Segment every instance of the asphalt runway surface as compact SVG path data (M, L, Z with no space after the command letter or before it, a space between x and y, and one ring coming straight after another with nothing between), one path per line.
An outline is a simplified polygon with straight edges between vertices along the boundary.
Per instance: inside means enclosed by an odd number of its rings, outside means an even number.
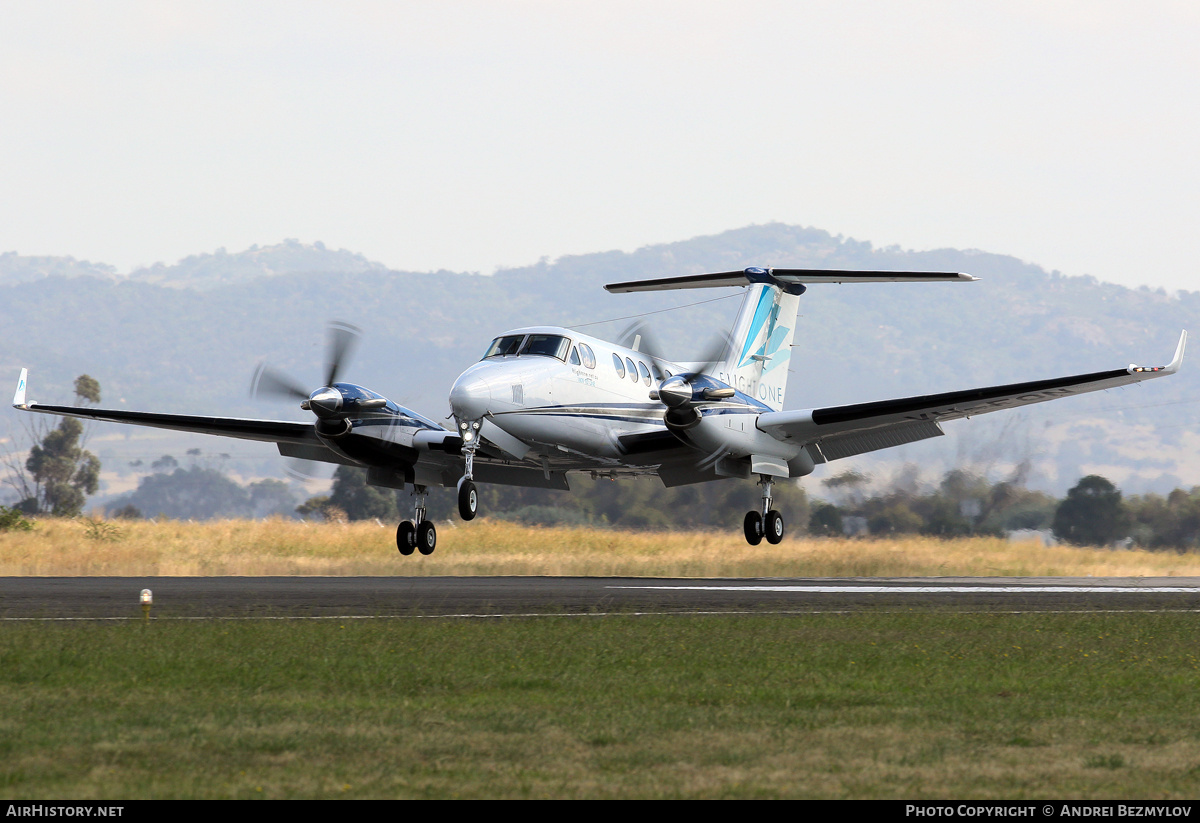
M759 613L807 613L841 611L953 609L979 611L1121 611L1200 610L1200 578L1040 578L702 579L551 577L0 577L0 620L57 619L143 619L138 595L144 588L152 591L151 619L240 618L296 618L438 616L482 617L531 615Z

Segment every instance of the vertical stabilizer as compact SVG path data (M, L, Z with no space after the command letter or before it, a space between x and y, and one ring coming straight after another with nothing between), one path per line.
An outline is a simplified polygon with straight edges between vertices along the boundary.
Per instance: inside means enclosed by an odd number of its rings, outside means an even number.
M783 407L793 338L799 303L799 294L769 283L753 283L747 290L731 334L730 344L723 359L712 366L709 372L716 378L779 412Z

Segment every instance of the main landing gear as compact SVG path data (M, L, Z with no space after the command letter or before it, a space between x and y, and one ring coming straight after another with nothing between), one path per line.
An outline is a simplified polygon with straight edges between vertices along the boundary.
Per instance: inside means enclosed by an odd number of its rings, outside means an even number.
M399 524L396 535L397 547L400 554L406 556L412 555L415 550L419 550L422 555L431 555L436 547L437 538L434 524L426 518L426 501L427 487L420 485L414 486L415 505L414 522L406 520Z
M781 542L785 532L785 525L781 514L771 508L772 504L773 479L768 475L760 475L759 484L762 488L762 504L761 511L749 511L744 518L744 532L747 542L751 545L759 545L764 535L769 543L774 544Z

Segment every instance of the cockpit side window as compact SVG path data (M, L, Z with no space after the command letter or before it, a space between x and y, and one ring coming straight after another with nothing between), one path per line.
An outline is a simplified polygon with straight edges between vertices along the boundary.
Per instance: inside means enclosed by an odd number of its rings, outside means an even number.
M544 334L530 334L520 350L520 355L534 355L554 357L565 361L570 347L570 340L564 336Z
M572 365L581 365L581 361L576 347L572 347L570 351L570 355L569 362Z
M579 343L579 349L580 355L583 361L583 366L588 369L594 369L596 366L596 359L592 350L587 344Z
M494 357L517 355L521 343L524 339L525 335L511 335L500 337L495 339L485 354L483 359Z

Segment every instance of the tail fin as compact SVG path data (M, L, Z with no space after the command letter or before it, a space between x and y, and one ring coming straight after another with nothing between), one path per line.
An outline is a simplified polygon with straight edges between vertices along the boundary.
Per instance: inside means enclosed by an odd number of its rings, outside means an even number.
M717 379L754 398L776 411L782 410L800 295L770 284L756 283L748 288L731 333L730 345L723 357L708 370Z

